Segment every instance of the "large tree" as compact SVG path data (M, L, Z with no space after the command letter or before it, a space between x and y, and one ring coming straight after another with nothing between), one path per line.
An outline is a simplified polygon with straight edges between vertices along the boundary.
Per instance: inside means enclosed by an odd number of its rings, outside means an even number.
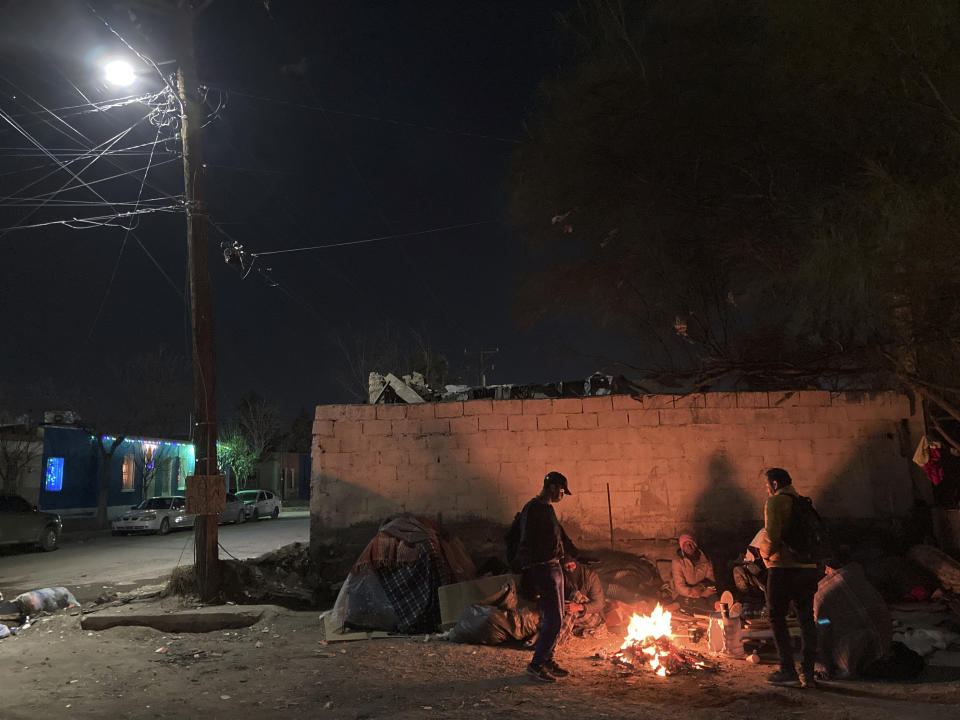
M923 3L745 2L741 0L640 1L584 0L561 20L575 46L574 59L563 72L545 83L527 142L516 152L512 175L512 213L525 234L550 255L545 269L521 293L527 314L582 311L636 335L639 363L708 382L724 377L756 383L819 382L830 373L894 373L927 394L939 386L952 408L960 319L956 301L960 264L960 4L938 0Z

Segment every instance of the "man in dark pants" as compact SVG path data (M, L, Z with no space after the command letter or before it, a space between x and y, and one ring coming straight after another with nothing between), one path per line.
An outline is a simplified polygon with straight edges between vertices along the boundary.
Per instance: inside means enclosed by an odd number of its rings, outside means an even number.
M554 662L553 656L563 619L564 605L564 583L561 563L566 558L576 558L577 550L559 523L552 505L570 493L566 479L560 472L552 471L545 476L542 491L526 504L521 512L521 534L518 551L518 558L524 574L523 582L537 595L540 621L539 635L535 644L533 658L525 672L531 679L541 682L555 682L556 677L566 677L569 673Z
M794 552L784 541L784 534L789 526L794 500L798 496L788 472L781 468L772 468L766 471L766 482L769 495L764 510L765 529L769 539L769 556L765 558L768 569L766 596L771 625L780 660L780 668L767 678L771 684L810 687L815 686L814 669L817 652L817 632L813 610L813 600L817 590L818 580L817 565L800 562ZM791 600L795 607L802 634L802 658L799 678L795 667L792 642L788 629L786 617Z

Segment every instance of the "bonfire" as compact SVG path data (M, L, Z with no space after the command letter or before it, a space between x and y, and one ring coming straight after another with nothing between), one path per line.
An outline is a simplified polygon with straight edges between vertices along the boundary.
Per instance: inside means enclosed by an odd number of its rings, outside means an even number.
M664 677L688 670L698 670L713 669L702 656L695 652L681 648L674 644L671 623L671 613L658 604L650 615L644 616L634 614L629 623L627 635L620 649L612 657L614 663L636 669L649 668L658 676Z

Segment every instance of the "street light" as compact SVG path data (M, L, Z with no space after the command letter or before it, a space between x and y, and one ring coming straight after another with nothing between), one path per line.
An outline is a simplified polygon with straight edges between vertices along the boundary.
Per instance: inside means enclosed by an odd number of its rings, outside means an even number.
M132 85L136 80L136 74L131 64L124 60L113 60L105 64L104 69L105 78L107 82L113 85L124 87Z

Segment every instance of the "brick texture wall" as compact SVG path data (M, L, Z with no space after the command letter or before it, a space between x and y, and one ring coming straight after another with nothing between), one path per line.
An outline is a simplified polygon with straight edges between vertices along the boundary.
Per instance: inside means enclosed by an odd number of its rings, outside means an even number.
M416 405L347 405L317 406L313 431L311 513L313 534L380 520L401 510L441 517L446 523L478 518L505 524L540 489L544 473L555 468L568 476L573 494L556 507L569 533L586 541L609 538L608 489L617 539L676 537L685 528L706 534L759 527L765 491L761 472L772 465L789 469L800 492L812 496L824 516L856 519L905 517L912 503L910 456L921 431L919 415L907 397L896 392L842 393L799 391L593 397L580 399L486 400Z

